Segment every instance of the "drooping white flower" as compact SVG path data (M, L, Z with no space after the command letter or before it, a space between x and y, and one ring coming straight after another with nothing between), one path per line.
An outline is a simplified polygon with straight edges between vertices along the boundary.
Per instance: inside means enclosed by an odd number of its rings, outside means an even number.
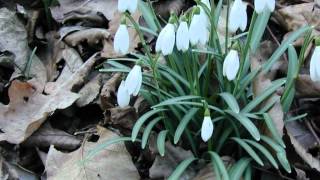
M223 64L223 75L226 76L229 81L231 81L235 79L239 70L240 64L239 56L237 51L235 50L231 50L226 57Z
M161 53L165 56L171 54L173 50L175 43L175 28L173 24L169 23L161 30L161 31L158 37L156 44L156 51L159 52L163 52Z
M115 35L114 40L114 49L116 53L121 54L123 55L128 53L129 47L129 33L127 28L125 24L120 24L120 25Z
M268 11L273 12L275 9L275 0L255 0L254 3L255 7L255 11L259 14L266 10L270 10Z
M310 76L312 81L316 82L320 82L320 46L317 46L315 49L311 58L310 65Z
M123 108L129 105L130 100L130 96L127 89L125 85L125 83L126 82L122 81L118 89L117 96L117 102L120 107Z
M138 4L138 0L118 0L118 10L123 13L124 12L128 10L130 13L134 13L136 11Z
M237 31L238 29L242 29L240 30L243 31L246 29L247 25L248 18L247 15L247 4L245 3L241 0L235 0L235 1L232 6L230 12L228 26L229 24L229 31L233 33Z
M179 26L177 30L176 39L176 43L177 49L183 51L187 51L189 47L189 30L187 22L183 21L182 21Z
M208 42L209 38L209 33L208 26L207 22L208 22L206 14L202 13L198 14L195 14L192 18L189 30L189 34L190 42L192 45L198 45L196 44L204 45Z
M129 73L125 81L125 85L129 94L130 95L137 96L139 92L142 85L142 71L141 66L137 65L135 65Z
M211 137L213 133L213 124L210 116L205 116L202 124L201 133L201 137L204 142L207 142Z

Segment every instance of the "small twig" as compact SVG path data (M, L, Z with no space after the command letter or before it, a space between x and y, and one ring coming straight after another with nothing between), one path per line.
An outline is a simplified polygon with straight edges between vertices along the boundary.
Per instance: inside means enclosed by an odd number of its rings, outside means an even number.
M309 121L309 119L305 121L304 121L307 127L311 132L312 134L315 138L319 146L320 144L320 139L317 135Z

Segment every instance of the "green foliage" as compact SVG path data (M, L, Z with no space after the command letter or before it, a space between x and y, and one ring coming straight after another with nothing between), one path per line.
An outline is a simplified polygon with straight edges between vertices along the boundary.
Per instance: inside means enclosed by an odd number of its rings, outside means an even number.
M145 148L152 130L158 133L157 145L160 155L164 156L166 140L183 145L189 145L196 158L202 158L204 153L198 147L203 144L200 134L204 111L209 109L215 129L212 137L208 142L208 152L218 179L250 179L253 172L251 165L260 166L270 163L277 170L280 164L288 172L292 172L286 156L285 145L271 117L267 112L278 100L272 98L269 103L261 106L268 99L280 88L284 86L285 90L281 100L285 113L289 110L293 100L295 90L294 83L300 68L306 48L304 48L299 56L291 44L301 36L307 33L304 47L311 42L310 27L306 26L299 29L286 39L260 69L250 70L250 56L258 49L270 17L270 11L259 14L254 13L250 25L249 32L232 37L226 37L226 43L222 43L217 32L217 28L223 1L221 0L216 5L212 2L211 10L202 3L198 2L208 16L211 23L210 30L210 40L207 47L200 49L194 45L185 52L181 52L175 49L171 55L160 57L159 53L153 53L143 37L142 32L149 32L156 37L161 29L160 23L149 1L140 3L139 8L148 27L140 27L127 12L126 16L137 31L143 46L142 54L131 54L134 58L110 59L105 63L105 68L99 71L104 72L119 72L128 73L130 69L125 62L138 63L147 71L143 75L143 86L140 94L151 104L151 109L139 118L134 125L130 140L135 141L142 133L142 148ZM288 77L273 81L265 91L257 96L252 96L252 84L259 73L268 71L288 49L289 59ZM224 77L222 66L224 59L231 47L237 47L240 58L240 68L235 80L229 81ZM226 167L219 154L224 149L229 147L236 147L240 152L233 154L237 162L230 167ZM186 168L197 159L192 158L184 160L168 179L178 179ZM258 125L265 125L271 133L272 137L268 137L258 130ZM192 11L185 14L190 23ZM275 158L273 152L277 153ZM230 46L229 42L234 42ZM158 128L154 129L156 124Z

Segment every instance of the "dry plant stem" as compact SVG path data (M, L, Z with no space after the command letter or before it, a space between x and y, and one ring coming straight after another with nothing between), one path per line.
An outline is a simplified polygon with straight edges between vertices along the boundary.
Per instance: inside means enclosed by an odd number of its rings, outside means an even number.
M309 123L309 119L308 119L304 121L307 127L315 138L318 144L319 146L320 144L320 140L313 128L310 122Z

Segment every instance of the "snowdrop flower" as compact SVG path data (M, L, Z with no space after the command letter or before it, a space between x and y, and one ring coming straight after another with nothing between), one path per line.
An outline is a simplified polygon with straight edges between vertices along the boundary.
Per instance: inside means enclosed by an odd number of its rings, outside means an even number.
M125 83L126 82L122 81L118 89L117 98L117 102L120 107L123 108L129 105L130 100L130 96L127 89L125 85Z
M125 85L129 94L130 95L137 96L139 92L142 85L142 70L140 65L135 65L131 71L129 73L125 81Z
M229 23L229 31L233 33L235 32L240 28L242 32L243 31L246 29L248 19L246 10L248 5L241 0L235 0L235 1L232 6L230 12L229 20L228 25Z
M118 0L118 10L123 13L124 12L128 10L130 13L134 13L136 11L138 4L138 0Z
M311 58L310 67L310 76L312 81L316 82L320 82L320 46L317 46L315 49L313 54Z
M231 81L235 79L237 74L239 70L240 65L238 52L235 50L231 50L226 57L224 61L223 68L223 75L226 76L229 81Z
M196 44L204 45L209 41L209 37L208 22L207 15L203 12L201 13L200 11L200 14L195 14L192 18L189 30L189 34L190 42L192 45L198 45Z
M178 50L187 51L189 47L189 32L188 25L186 21L182 21L179 26L177 30L176 39L176 45Z
M268 11L273 12L275 8L275 0L255 0L254 3L255 7L255 11L259 14L261 13L265 10L270 10Z
M114 40L114 49L116 53L121 54L123 55L128 53L129 47L129 33L127 28L125 24L120 24L120 25L115 35Z
M159 52L163 52L161 53L165 56L171 54L173 50L175 43L175 28L173 24L172 23L168 23L161 31L156 42L156 51Z
M201 137L204 142L207 142L211 137L213 133L213 128L214 128L210 115L208 108L207 110L206 108L205 115L202 125L201 132Z

